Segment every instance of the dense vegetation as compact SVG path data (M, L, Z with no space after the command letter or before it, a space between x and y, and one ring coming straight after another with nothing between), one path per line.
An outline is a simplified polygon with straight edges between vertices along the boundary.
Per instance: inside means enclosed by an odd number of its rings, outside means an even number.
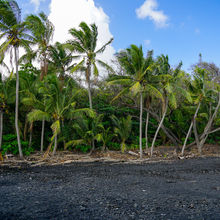
M113 39L106 39L106 44L98 48L97 43L98 30L95 24L89 25L82 21L78 28L69 29L71 37L67 42L52 44L54 27L45 14L29 15L22 22L20 9L15 1L0 0L0 36L1 40L0 51L1 70L0 81L0 148L3 154L8 152L23 156L39 150L48 154L52 149L54 155L57 149L66 149L85 152L97 149L104 150L108 149L125 151L129 149L139 149L141 158L145 149L151 149L150 154L153 155L154 147L161 145L172 145L183 154L186 146L196 144L200 154L205 143L220 144L220 70L215 64L204 62L200 56L199 62L194 65L190 74L181 70L182 62L175 69L170 66L168 56L162 55L154 58L153 51L149 51L145 57L141 46L132 45L116 54L114 64L110 66L98 58L98 54L102 54ZM19 48L25 48L25 55L19 56ZM10 56L10 65L5 61Z

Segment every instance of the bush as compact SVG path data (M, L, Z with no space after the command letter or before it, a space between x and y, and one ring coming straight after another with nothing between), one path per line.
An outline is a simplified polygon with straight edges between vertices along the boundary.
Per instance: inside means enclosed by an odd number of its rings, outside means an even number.
M18 147L17 136L13 134L6 134L8 135L3 135L2 153L2 155L4 155L7 153L10 153L14 155L17 155L19 152ZM26 141L21 140L22 151L24 155L29 155L33 152L34 152L33 148L29 147L31 148L28 147L28 142Z
M115 142L110 142L108 143L108 147L111 151L112 150L120 151L121 149L121 145L119 143Z
M84 153L87 153L91 148L91 146L83 145L76 145L75 148L76 149Z

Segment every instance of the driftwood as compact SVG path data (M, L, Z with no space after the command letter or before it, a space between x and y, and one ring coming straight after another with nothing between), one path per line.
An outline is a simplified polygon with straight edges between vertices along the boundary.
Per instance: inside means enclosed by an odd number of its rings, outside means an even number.
M128 151L127 153L134 156L140 156L138 154L132 151Z

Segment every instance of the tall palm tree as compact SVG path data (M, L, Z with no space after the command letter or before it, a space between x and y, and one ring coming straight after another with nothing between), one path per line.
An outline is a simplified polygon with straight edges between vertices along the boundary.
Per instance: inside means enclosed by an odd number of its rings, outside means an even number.
M23 59L29 61L35 59L39 60L41 63L41 73L40 77L41 81L47 74L48 70L48 62L49 50L53 36L54 32L54 28L53 24L49 21L48 17L42 12L38 14L40 15L39 16L31 14L32 15L27 16L25 20L26 26L31 32L33 39L33 43L37 46L37 50L31 51L24 56Z
M29 61L37 58L41 63L41 69L40 80L44 80L42 79L47 75L48 71L48 62L49 50L53 36L54 32L54 28L53 24L49 21L48 17L47 17L43 12L39 13L39 16L31 14L25 18L26 26L31 32L33 37L33 41L37 48L35 51L30 51L25 55L23 56L23 60ZM41 138L41 149L43 149L44 141L45 120L42 121Z
M98 49L97 50L97 45L98 29L96 25L92 23L89 27L85 22L81 22L79 26L81 28L78 30L75 28L70 29L69 32L72 35L73 39L68 41L67 44L70 49L78 54L82 59L72 70L72 72L76 71L80 69L85 65L85 76L88 87L89 105L91 110L92 108L91 83L91 78L93 72L94 76L98 76L99 72L96 63L105 68L112 71L111 67L101 60L97 58L97 55L103 53L108 45L113 41L113 37L105 44Z
M49 48L49 52L48 61L52 70L57 73L62 84L64 86L65 74L73 68L75 64L72 64L72 62L75 57L76 56L73 56L71 51L62 44L58 42L56 42L54 46L50 46Z
M0 0L0 30L1 34L0 36L0 40L3 39L4 41L0 46L0 57L4 56L6 52L13 48L14 52L15 64L16 74L16 93L15 116L15 124L17 136L18 146L19 150L19 154L22 159L23 155L21 147L19 128L18 123L18 116L19 94L19 78L18 67L19 51L19 47L24 47L25 49L29 49L28 46L30 42L31 41L28 41L31 37L27 34L25 26L25 23L21 21L21 11L16 1L12 0L4 1L6 0Z
M139 138L140 156L141 159L143 154L142 145L142 127L143 105L143 93L147 92L152 95L152 94L162 99L162 94L151 84L149 82L147 75L151 74L152 68L152 53L149 53L146 59L143 54L142 46L138 47L136 45L132 45L125 50L116 55L120 64L124 70L126 75L118 76L116 75L111 77L108 84L120 84L126 86L122 90L114 99L114 100L120 96L128 92L128 91L132 91L134 95L139 95L140 103L140 114L139 121L140 119L139 128Z
M55 154L58 145L57 138L61 131L61 124L64 119L72 119L74 114L80 111L84 112L88 112L88 114L93 114L93 111L88 109L76 109L74 108L76 104L75 100L74 100L76 95L80 90L75 90L67 85L66 88L61 89L61 83L56 75L49 74L44 80L45 82L41 88L39 89L43 96L43 103L45 103L45 109L43 109L38 105L40 108L36 108L31 111L28 115L28 119L30 122L47 120L52 122L51 124L51 128L53 132L53 136L51 139L51 143L55 143L53 152L53 156Z
M42 98L42 96L38 91L40 84L42 84L38 77L39 76L39 72L36 68L31 65L33 64L27 64L25 65L21 65L21 68L19 72L20 76L20 93L21 101L25 110L25 112L29 112L41 103L41 106L44 106L42 102L37 100L41 100L40 95ZM31 146L32 142L33 127L34 123L30 123L29 126L29 146ZM28 121L26 117L25 121L24 132L24 138L26 141L26 135L28 128Z

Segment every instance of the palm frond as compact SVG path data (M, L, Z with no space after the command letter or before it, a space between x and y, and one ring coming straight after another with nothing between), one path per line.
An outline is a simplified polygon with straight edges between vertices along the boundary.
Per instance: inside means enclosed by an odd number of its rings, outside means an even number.
M37 121L44 121L42 120L50 121L51 118L49 114L46 112L39 110L33 109L35 110L33 110L27 115L28 121L32 122Z

